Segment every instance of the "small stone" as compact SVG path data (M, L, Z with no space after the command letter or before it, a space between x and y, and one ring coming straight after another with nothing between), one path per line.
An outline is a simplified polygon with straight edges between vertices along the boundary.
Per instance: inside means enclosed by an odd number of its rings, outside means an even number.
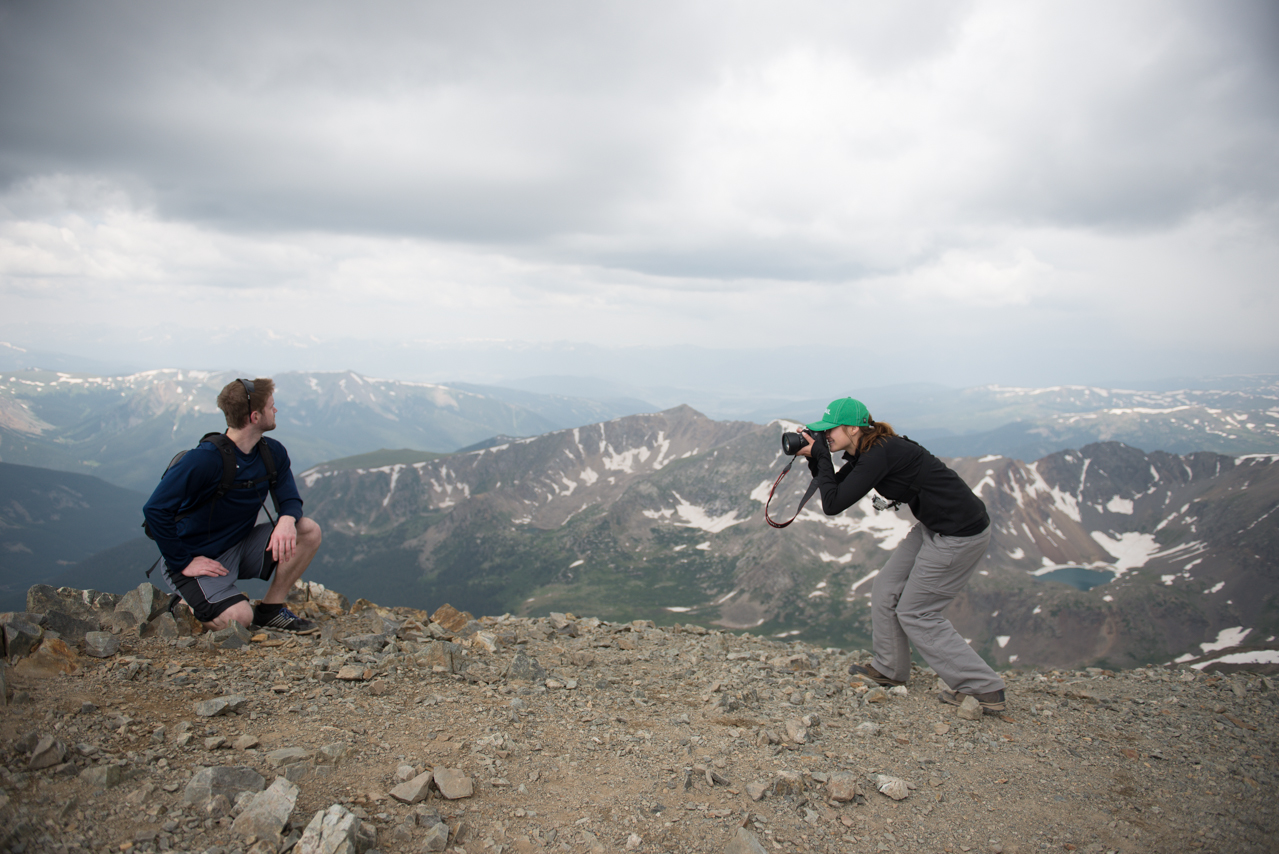
M256 747L259 743L259 739L250 735L241 735L232 741L232 747L237 750L246 750Z
M232 620L227 627L205 635L208 644L215 648L224 649L238 649L246 647L251 643L252 635L247 629L236 621Z
M226 746L227 742L226 738L222 736L216 736L214 737L209 737L204 739L204 746L206 750L215 750L220 748Z
M864 697L864 703L883 703L889 701L889 693L881 686L877 686L868 690Z
M213 717L240 711L247 703L247 698L241 695L228 695L197 702L193 705L195 713L202 717Z
M788 741L797 744L803 744L807 742L807 729L799 719L790 719L785 722Z
M473 793L473 784L472 779L459 770L440 767L433 771L434 782L445 798L452 800L470 797Z
M860 794L864 794L861 789L859 776L851 772L839 771L831 774L827 786L828 795L832 800L843 803L852 801Z
M351 650L366 652L379 652L394 638L392 634L379 633L375 634L362 634L345 636L340 642Z
M983 711L979 701L973 695L965 695L957 711L958 717L964 720L973 721L982 719Z
M346 756L350 748L348 744L341 742L335 742L321 747L317 759L321 764L330 765L336 765Z
M372 677L372 671L364 666L356 664L349 664L341 666L336 675L336 679L343 681L366 681Z
M402 764L397 767L395 777L400 782L405 782L417 776L419 772L411 765Z
M447 641L438 641L428 644L420 659L421 665L437 672L459 673L463 668L462 648L457 644Z
M756 781L746 785L746 791L748 795L752 800L757 801L761 800L764 796L770 786L764 782Z
M934 733L938 735L944 735L950 732L950 725L944 722L939 722L934 725Z

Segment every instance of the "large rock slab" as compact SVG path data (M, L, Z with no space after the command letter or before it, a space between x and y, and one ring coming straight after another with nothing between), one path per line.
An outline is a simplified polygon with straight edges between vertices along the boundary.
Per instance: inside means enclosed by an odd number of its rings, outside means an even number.
M299 790L296 785L284 778L278 778L265 790L255 795L244 810L235 820L231 831L243 837L257 836L259 839L274 840L280 835L297 801Z
M184 791L183 802L187 805L197 804L220 794L232 802L242 792L261 792L265 787L265 780L257 771L246 766L216 766L200 768L194 775Z
M451 800L470 797L473 793L474 789L472 780L462 770L440 767L436 767L433 772L434 782L444 797Z

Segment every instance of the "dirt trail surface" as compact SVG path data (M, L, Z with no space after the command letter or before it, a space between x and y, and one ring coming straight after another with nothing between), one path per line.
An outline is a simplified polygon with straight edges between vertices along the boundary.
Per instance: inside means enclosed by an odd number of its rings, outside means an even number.
M1008 672L1007 714L970 721L936 699L936 676L918 669L906 689L887 691L852 681L845 669L868 656L692 627L659 628L554 615L545 619L443 617L433 623L424 612L368 607L321 621L322 632L306 637L264 633L240 649L217 648L209 636L164 639L119 635L121 649L106 659L74 655L71 674L12 668L7 675L10 705L0 711L0 850L17 854L125 851L266 852L318 850L302 832L318 813L338 804L360 821L345 850L384 852L791 852L1274 851L1279 822L1275 733L1278 696L1269 677L1152 668L1125 672ZM280 777L297 785L274 829L247 825L256 791ZM244 766L262 777L249 794L200 788L201 768Z

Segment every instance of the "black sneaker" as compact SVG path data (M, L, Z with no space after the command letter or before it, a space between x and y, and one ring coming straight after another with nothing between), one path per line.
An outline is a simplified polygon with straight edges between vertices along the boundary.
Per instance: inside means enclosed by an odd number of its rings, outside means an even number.
M984 714L997 715L1004 713L1006 707L1005 698L1005 691L1001 689L996 691L971 695L979 702ZM970 695L947 689L939 691L938 698L940 702L958 706L962 704L964 698Z
M848 671L850 675L885 687L894 687L904 685L906 682L891 679L878 672L873 666L869 665L864 666L855 664L849 666Z
M286 607L281 607L278 611L264 619L256 608L252 628L261 628L305 634L314 633L318 627L314 622L297 616Z

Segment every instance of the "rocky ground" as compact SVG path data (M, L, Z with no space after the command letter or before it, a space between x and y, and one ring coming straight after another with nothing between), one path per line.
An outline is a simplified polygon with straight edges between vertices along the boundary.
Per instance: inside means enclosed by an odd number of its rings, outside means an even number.
M1007 714L968 720L936 699L936 676L920 669L905 689L869 689L849 678L845 667L869 656L687 626L666 629L557 615L544 619L480 618L444 609L434 614L368 605L320 607L318 598L297 604L319 618L322 631L306 637L271 633L186 636L186 623L157 630L156 608L144 610L145 622L78 640L46 627L24 657L20 637L8 631L7 707L0 709L0 850L14 854L100 852L450 851L468 854L507 852L789 852L1274 851L1278 826L1276 728L1279 695L1270 677L1152 668L1117 673L1009 671ZM40 622L35 611L9 618L18 626Z

